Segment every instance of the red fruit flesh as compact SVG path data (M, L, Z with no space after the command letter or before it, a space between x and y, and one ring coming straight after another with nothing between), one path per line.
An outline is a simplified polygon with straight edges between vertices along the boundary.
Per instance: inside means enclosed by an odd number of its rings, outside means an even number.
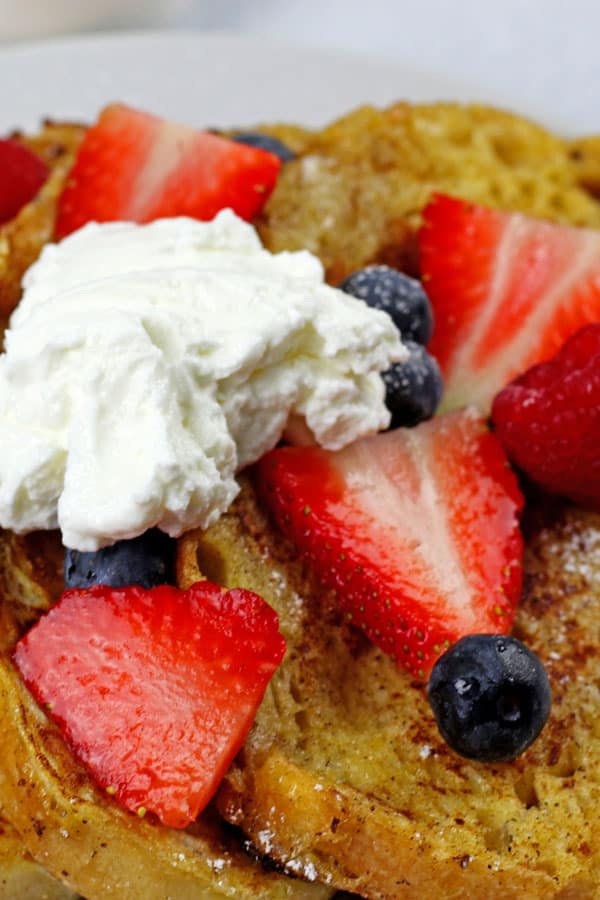
M486 413L496 393L517 375L533 365L551 357L574 331L588 323L600 320L600 232L561 226L483 207L438 194L425 209L420 241L422 276L434 310L436 328L429 350L438 359L445 381L444 410L473 402Z
M34 198L48 177L48 167L40 158L27 148L13 140L0 140L0 223L8 221L16 216L22 208Z
M165 217L187 216L210 221L221 209L229 207L244 219L251 220L263 206L277 180L281 162L274 154L184 126L120 105L112 105L102 112L97 123L87 132L60 200L55 235L62 237L91 221L127 220L142 223Z
M207 582L199 582L184 593L172 587L111 589L103 586L65 592L60 602L18 644L13 658L31 692L58 724L71 748L95 779L131 811L155 813L164 824L180 829L192 822L209 801L246 736L268 682L284 654L285 643L278 630L277 614L258 596L243 590L225 591Z
M436 418L413 429L400 429L360 441L335 454L316 448L278 448L259 462L258 475L261 492L282 530L306 557L324 584L336 591L338 600L354 624L363 629L373 642L420 678L424 678L445 647L467 633L508 632L520 592L522 541L517 523L523 500L501 446L477 415L468 410Z
M567 496L578 502L600 509L600 323L584 327L571 337L552 360L533 367L505 388L494 400L492 415L497 434L511 459L535 481L549 491Z

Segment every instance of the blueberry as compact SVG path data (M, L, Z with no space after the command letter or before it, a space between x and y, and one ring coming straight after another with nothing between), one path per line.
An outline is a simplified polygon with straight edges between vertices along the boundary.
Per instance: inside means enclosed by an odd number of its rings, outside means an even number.
M487 762L511 760L524 751L536 738L547 720L551 704L551 691L546 671L536 654L516 638L500 635L471 635L461 639L439 658L432 671L428 686L428 696L442 736L455 751L465 757Z
M411 355L405 363L396 363L382 375L386 388L386 405L392 414L390 428L411 427L433 416L441 400L443 389L441 374L437 363L420 344L405 340L405 345Z
M357 298L362 299L370 306L384 311L389 314L404 339L425 345L430 339L433 331L433 317L430 302L420 282L392 268L382 265L372 265L351 274L339 286L341 290Z
M267 151L279 157L282 162L287 162L294 159L296 154L280 140L267 134L248 131L250 132L239 132L231 137L233 141Z
M174 555L175 541L159 530L153 529L131 540L121 540L112 545L95 552L82 552L66 548L63 568L66 588L86 588L96 584L101 584L119 587L135 584L146 588L173 582Z

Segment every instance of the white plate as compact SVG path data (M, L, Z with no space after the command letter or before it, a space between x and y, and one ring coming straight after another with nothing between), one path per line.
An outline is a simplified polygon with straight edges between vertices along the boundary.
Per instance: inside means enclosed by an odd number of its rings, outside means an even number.
M321 124L363 102L383 104L402 98L414 100L460 99L486 99L485 84L469 85L452 76L431 76L412 67L336 52L302 49L259 38L200 32L151 32L69 38L13 47L0 51L0 133L16 128L35 129L43 117L90 121L101 107L114 100L122 101L198 126L248 125L262 121L287 120L313 125ZM553 104L549 102L545 121L560 126ZM518 97L513 108L519 110Z

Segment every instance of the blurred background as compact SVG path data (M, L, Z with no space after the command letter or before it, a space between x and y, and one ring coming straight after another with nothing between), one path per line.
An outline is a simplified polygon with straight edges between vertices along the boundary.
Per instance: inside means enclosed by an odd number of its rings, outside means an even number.
M523 111L546 110L550 102L569 106L571 115L556 115L556 121L581 121L591 110L598 128L600 68L598 37L600 33L600 0L452 0L306 0L0 0L0 45L13 46L18 42L56 35L134 29L163 28L185 30L227 31L282 39L296 44L363 54L399 63L440 79L451 72L453 83L476 84L481 92L483 72L486 92L492 102L509 105L521 95Z

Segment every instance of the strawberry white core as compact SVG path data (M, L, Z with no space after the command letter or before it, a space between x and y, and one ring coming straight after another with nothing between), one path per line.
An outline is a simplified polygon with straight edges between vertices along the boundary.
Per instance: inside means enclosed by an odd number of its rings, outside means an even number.
M465 577L463 561L458 554L456 542L447 518L448 506L438 479L439 474L433 462L432 435L425 426L415 432L407 430L403 433L403 458L399 458L397 436L393 433L377 437L377 443L361 441L347 448L338 458L338 464L351 490L353 500L371 520L370 537L379 548L385 547L390 554L390 572L397 568L399 583L407 576L407 558L412 559L412 568L419 571L418 582L422 585L421 602L426 605L430 596L434 605L439 596L444 596L447 624L451 627L475 611L477 604L475 593ZM404 546L404 566L395 565L400 543Z

